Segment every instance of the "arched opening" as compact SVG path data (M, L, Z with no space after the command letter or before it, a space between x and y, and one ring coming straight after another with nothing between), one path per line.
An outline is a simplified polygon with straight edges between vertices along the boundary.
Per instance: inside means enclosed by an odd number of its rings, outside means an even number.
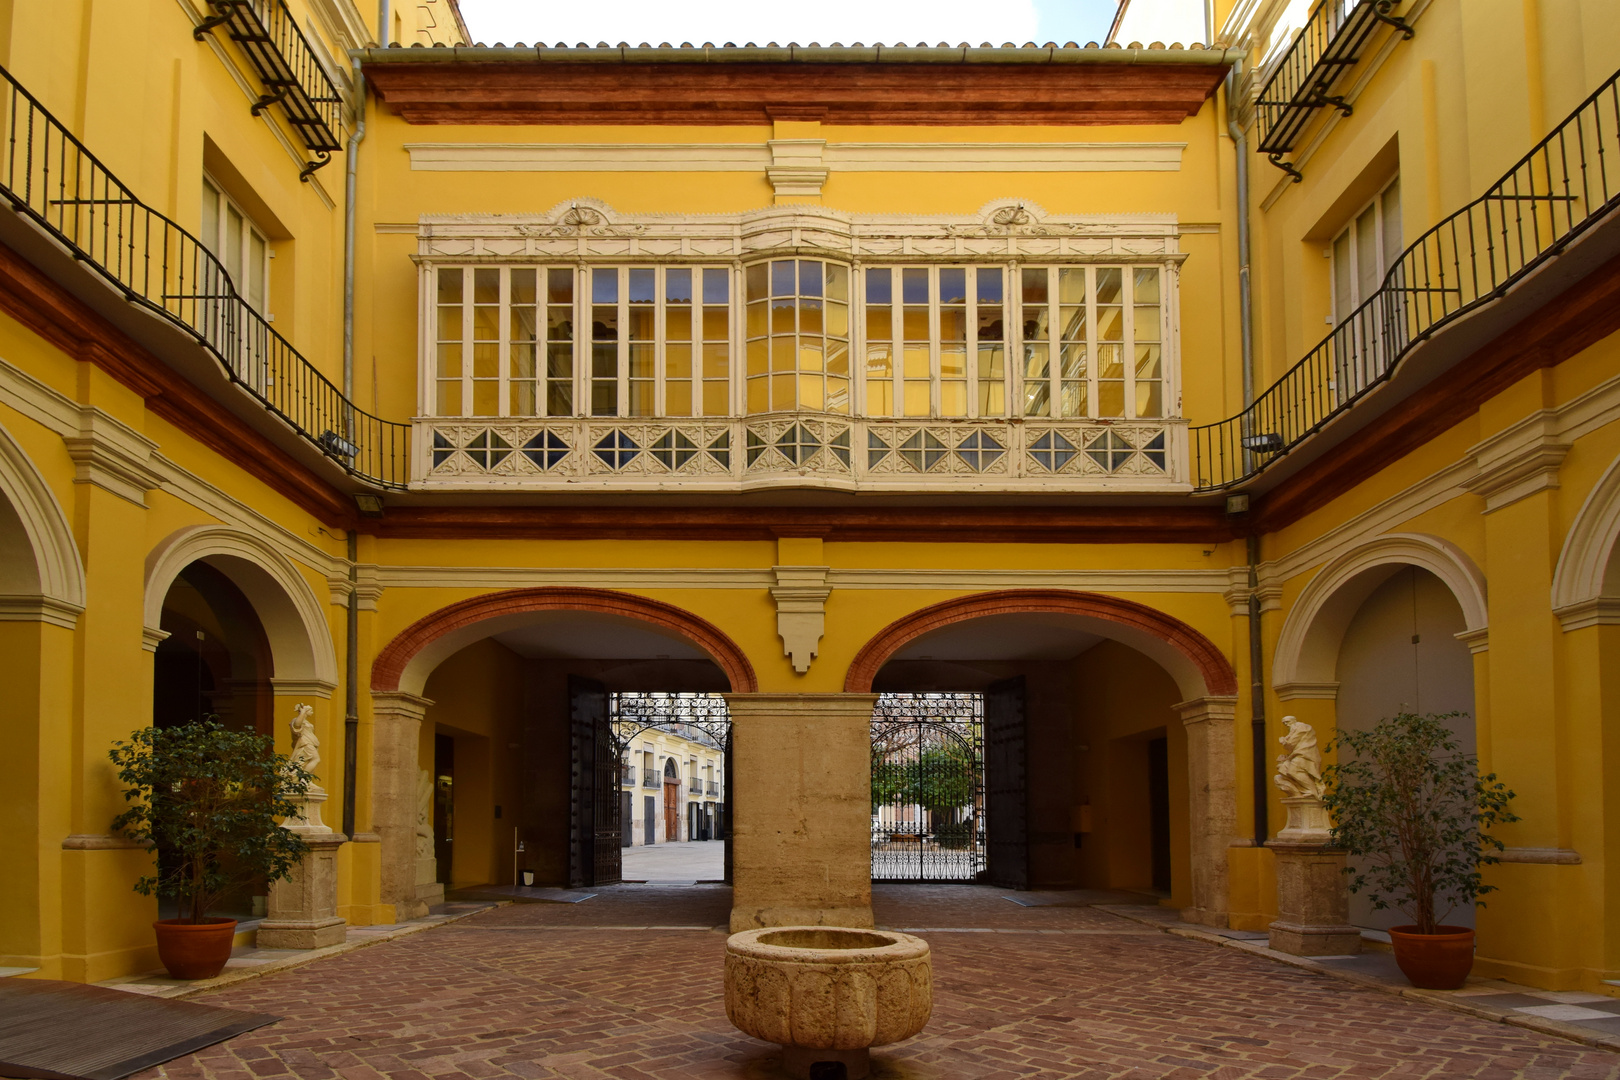
M180 571L162 600L160 628L167 636L157 645L154 664L153 725L170 727L215 716L229 728L273 735L272 660L266 631L248 599L225 573L201 560Z
M1157 895L1211 922L1225 921L1225 847L1231 836L1233 759L1230 726L1235 676L1219 650L1194 628L1144 605L1092 594L1028 590L968 597L917 612L883 630L857 657L846 688L880 694L874 738L874 803L881 780L901 782L906 749L897 757L877 728L906 713L915 723L954 709L965 732L918 743L915 760L972 744L971 725L979 722L983 748L982 798L969 795L961 779L913 785L923 794L910 814L878 805L874 815L874 865L896 866L895 837L938 849L940 865L966 866L961 844L984 834L983 867L969 867L976 879L1008 887L1044 889L1115 889Z
M723 631L677 607L625 594L589 589L530 589L487 595L441 609L399 634L373 664L373 698L377 708L380 773L391 769L438 777L434 791L451 791L448 807L418 814L417 830L433 834L393 885L405 903L432 903L446 887L474 894L553 887L599 887L626 879L651 880L635 871L642 850L680 844L706 848L701 871L673 874L684 881L723 878L729 730L723 693L756 687L749 661ZM384 860L413 857L400 846L390 855L390 829L404 825L383 820L386 798L379 801L378 831L384 835ZM392 757L382 744L390 737L404 740ZM659 877L668 877L671 853L659 859ZM444 823L454 835L436 835Z

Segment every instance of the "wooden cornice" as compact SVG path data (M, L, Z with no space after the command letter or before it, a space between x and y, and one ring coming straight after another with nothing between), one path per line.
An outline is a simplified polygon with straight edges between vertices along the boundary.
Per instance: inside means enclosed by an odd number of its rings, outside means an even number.
M1301 519L1475 414L1485 402L1532 372L1561 363L1609 335L1620 332L1620 258L1614 258L1452 367L1461 377L1440 377L1414 392L1333 451L1322 456L1256 500L1250 528L1260 532L1272 532Z
M144 399L148 409L314 515L325 524L347 529L356 516L353 502L266 437L224 409L222 405L111 324L5 244L0 244L0 309L65 354L98 367Z
M1211 543L1230 539L1235 533L1222 510L1185 507L894 507L626 507L392 507L372 526L379 538L444 539L556 539L773 540L782 536L813 535L837 542L990 543Z
M367 63L365 78L391 109L412 124L577 124L768 125L776 118L818 119L828 124L1007 125L1176 124L1196 114L1228 70L1213 64L1018 64L614 63Z

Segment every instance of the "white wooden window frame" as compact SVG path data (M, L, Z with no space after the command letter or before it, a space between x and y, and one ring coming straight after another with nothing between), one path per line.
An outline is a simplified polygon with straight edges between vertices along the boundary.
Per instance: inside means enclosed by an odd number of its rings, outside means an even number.
M981 269L998 271L1002 279L1002 337L981 343L1002 346L1004 381L1012 362L1012 305L1009 264L976 262L943 264L887 263L860 266L854 278L858 312L851 335L858 338L858 415L895 419L979 418L979 358L977 276ZM929 412L923 416L905 414L903 392L906 380L903 374L904 355L903 310L907 305L903 299L903 272L921 268L928 273ZM965 381L967 400L964 413L946 415L942 412L943 352L942 308L941 295L939 282L942 270L965 270L967 323ZM893 349L890 374L885 381L890 382L892 407L890 413L875 414L870 405L877 380L869 377L867 363L869 339L867 280L874 271L888 271L892 276L889 308L891 312L891 337L884 339ZM987 418L1004 418L1011 415L1012 402L1008 398L1004 412L988 414Z
M667 406L667 363L669 340L667 332L667 276L670 270L690 270L693 277L692 302L694 337L681 343L693 346L692 373L693 402L691 413L670 420L734 415L737 408L739 353L740 273L734 265L709 263L642 263L598 263L581 269L575 292L577 302L575 344L576 412L585 417L649 418L630 414L630 339L627 332L630 309L629 271L651 269L654 273L654 337L654 408L649 417L665 418ZM703 411L702 310L707 306L703 300L703 275L705 270L723 270L727 276L728 389L726 413L710 414ZM592 275L599 270L615 270L618 274L617 322L618 335L616 407L614 413L594 414L591 395L594 376L591 367L595 342L591 308L597 306L589 292L593 286Z
M204 245L224 267L239 297L271 322L275 320L270 311L271 283L271 260L275 257L268 236L257 226L252 217L211 175L205 172L202 177L205 188L216 196L215 219L212 226L214 246ZM240 265L232 265L227 241L229 210L234 210L241 220L240 239L242 256ZM251 278L252 246L255 239L262 245L263 255L257 260L263 296L258 304L253 303L251 293ZM199 221L204 227L199 230L200 237L205 240L210 232L205 221ZM207 215L206 201L200 209L200 215Z
M1330 265L1329 287L1331 313L1327 321L1335 326L1345 321L1369 297L1361 292L1361 257L1355 234L1356 226L1369 210L1374 214L1375 279L1380 283L1403 249L1400 235L1396 239L1396 250L1390 251L1387 244L1385 196L1394 188L1398 191L1400 177L1397 173L1367 201L1356 208L1342 228L1335 232L1327 248ZM1349 288L1347 301L1341 302L1339 286L1341 267L1346 275ZM1345 240L1345 254L1341 257L1338 245Z

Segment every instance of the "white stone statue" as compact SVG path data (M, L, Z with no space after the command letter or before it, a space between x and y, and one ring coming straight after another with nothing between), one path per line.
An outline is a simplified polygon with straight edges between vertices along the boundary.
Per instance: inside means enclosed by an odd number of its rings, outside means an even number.
M419 772L416 836L416 858L420 860L430 860L434 858L434 836L432 824L434 789L433 779L429 770L420 768Z
M313 706L301 703L296 705L290 724L293 743L289 761L313 775L320 760L319 743L312 720Z
M1274 782L1286 797L1321 799L1325 791L1322 775L1322 759L1314 729L1308 724L1292 716L1286 716L1282 719L1288 730L1279 740L1286 752L1278 756Z

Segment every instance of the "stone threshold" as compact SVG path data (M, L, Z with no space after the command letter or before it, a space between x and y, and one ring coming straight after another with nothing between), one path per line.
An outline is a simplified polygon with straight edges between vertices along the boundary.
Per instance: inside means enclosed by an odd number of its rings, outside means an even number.
M1269 949L1265 933L1224 930L1182 922L1171 909L1131 905L1097 905L1097 909L1179 936L1264 957L1283 964L1367 988L1428 1003L1446 1009L1607 1050L1620 1051L1620 1022L1612 1033L1524 1010L1528 1007L1542 1013L1571 1009L1596 1015L1599 1010L1583 1009L1581 1003L1601 1001L1620 1004L1616 997L1578 992L1546 991L1501 980L1471 977L1462 989L1454 991L1425 990L1411 986L1395 967L1392 953L1381 952L1354 957L1332 958L1299 957ZM1372 955L1387 958L1367 964L1359 970L1344 965ZM1611 1015L1620 1021L1620 1011ZM1526 1007L1526 999L1537 1003Z
M401 923L347 928L344 942L335 945L309 950L259 948L253 945L235 947L224 971L216 978L204 980L177 980L160 971L118 977L95 984L102 987L165 999L180 999L276 973L334 956L448 924L492 908L503 906L510 902L447 904L437 913Z

